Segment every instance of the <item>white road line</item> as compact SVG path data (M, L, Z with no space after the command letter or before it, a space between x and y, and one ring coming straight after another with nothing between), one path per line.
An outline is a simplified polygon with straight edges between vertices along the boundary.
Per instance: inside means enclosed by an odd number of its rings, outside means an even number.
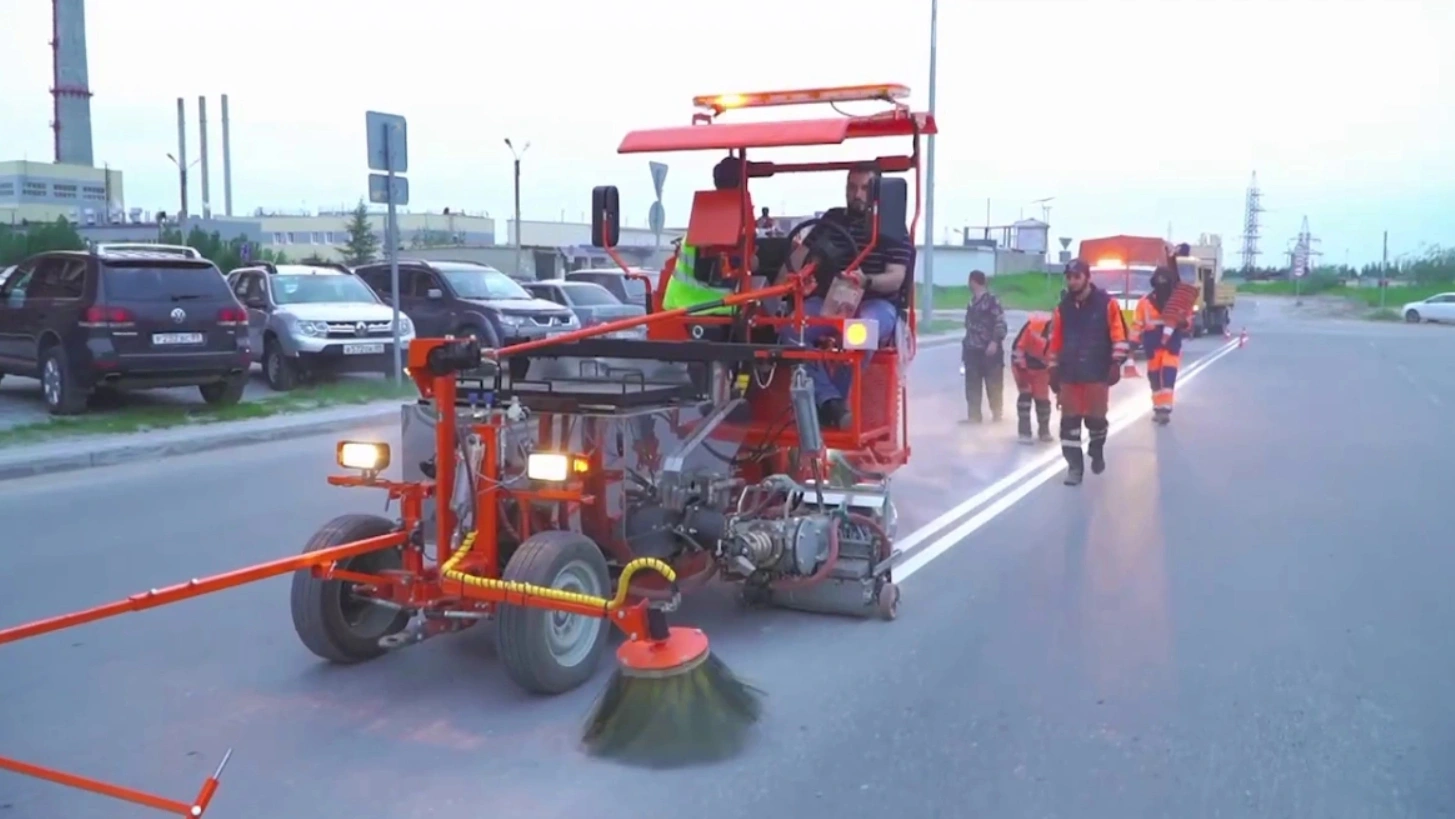
M904 559L894 570L894 580L900 583L961 542L971 534L1004 512L1035 489L1063 471L1061 452L1057 448L1039 457L898 542L896 546L899 551L908 552L946 526L1013 486L1017 487L956 527ZM1127 409L1118 413L1108 431L1108 439L1147 414L1152 407L1150 394L1123 404ZM1179 390L1194 380L1212 364L1237 348L1237 341L1230 341L1212 353L1200 359L1178 377Z

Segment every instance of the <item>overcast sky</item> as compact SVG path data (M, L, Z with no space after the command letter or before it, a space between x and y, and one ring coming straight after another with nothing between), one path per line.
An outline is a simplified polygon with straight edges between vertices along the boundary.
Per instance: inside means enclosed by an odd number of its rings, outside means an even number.
M213 208L222 203L219 94L230 94L234 211L350 205L365 191L364 110L373 108L409 117L412 206L511 214L511 158L501 140L532 143L524 158L523 211L526 219L581 219L593 184L619 184L629 225L644 225L652 195L646 157L614 154L623 133L634 128L688 123L695 94L876 82L906 82L920 107L927 104L929 0L736 0L732 3L430 0L391 4L369 0L92 0L87 11L95 158L125 172L127 206L176 209L176 173L164 154L176 151L176 97L187 98L190 157L197 156L196 97L208 94ZM1387 228L1392 257L1428 243L1455 243L1455 1L1435 0L946 0L940 10L936 234L967 224L1002 223L1041 213L1030 201L1051 196L1052 236L1114 234L1221 233L1228 253L1237 253L1248 176L1256 169L1266 198L1264 253L1283 250L1306 214L1329 262L1376 260ZM0 158L50 159L50 5L46 0L0 0ZM817 175L767 181L754 190L757 203L788 214L824 209L842 198L841 179ZM714 156L672 154L665 198L669 225L683 223L691 190L707 185ZM860 142L860 152L888 153L893 148ZM191 203L200 203L199 175L194 172Z

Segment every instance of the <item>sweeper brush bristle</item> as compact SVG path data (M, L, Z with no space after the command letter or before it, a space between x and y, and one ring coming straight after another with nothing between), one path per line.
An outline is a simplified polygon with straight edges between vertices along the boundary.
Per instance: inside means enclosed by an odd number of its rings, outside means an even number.
M761 717L763 692L739 679L721 660L709 653L700 659L676 669L646 672L619 668L595 706L583 738L589 753L641 766L661 768L716 761L733 756L742 750L751 728Z

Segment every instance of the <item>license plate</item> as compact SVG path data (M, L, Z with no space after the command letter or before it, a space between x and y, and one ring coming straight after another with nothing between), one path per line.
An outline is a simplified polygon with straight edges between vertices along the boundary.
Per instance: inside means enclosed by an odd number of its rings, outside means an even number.
M343 345L343 354L348 355L380 354L384 352L384 345L381 343L373 343L371 344L347 344Z
M204 342L204 335L201 333L157 333L152 336L153 345L168 345L199 344Z

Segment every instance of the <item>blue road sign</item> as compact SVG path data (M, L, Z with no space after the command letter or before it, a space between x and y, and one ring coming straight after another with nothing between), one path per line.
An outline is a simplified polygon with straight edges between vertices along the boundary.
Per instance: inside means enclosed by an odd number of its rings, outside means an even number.
M668 166L664 163L652 161L649 164L657 200L660 201L663 193L665 179L668 171Z
M648 216L649 228L654 234L661 234L665 225L665 211L663 206L659 200L651 205Z
M366 137L369 169L381 173L391 171L397 174L407 173L408 169L408 154L407 123L403 116L370 111L366 113Z
M380 204L390 204L390 178L387 174L369 174L368 186L370 202ZM409 205L409 181L407 177L393 176L393 204L397 206Z

